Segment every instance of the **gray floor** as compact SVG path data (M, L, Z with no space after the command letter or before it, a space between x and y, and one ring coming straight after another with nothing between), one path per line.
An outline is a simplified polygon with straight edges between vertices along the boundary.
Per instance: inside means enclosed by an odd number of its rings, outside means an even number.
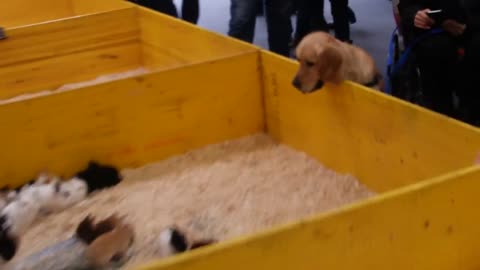
M394 27L394 23L391 5L391 1L387 0L350 0L350 5L356 13L358 22L352 26L352 37L355 44L365 49L372 54L376 61L379 68L383 71L385 69L388 46L391 33ZM201 12L199 25L208 29L225 34L228 30L229 12L230 0L200 0L201 4ZM256 34L254 44L268 49L265 19L262 17L257 18ZM331 21L329 1L326 1L326 18ZM174 0L178 5L183 0Z

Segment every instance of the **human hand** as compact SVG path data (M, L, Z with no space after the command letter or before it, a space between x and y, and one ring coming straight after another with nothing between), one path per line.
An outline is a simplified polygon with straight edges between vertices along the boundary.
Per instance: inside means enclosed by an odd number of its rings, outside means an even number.
M458 23L457 21L450 19L446 19L442 24L443 29L450 34L454 36L460 36L465 32L466 26L465 24Z
M431 18L428 16L427 12L431 11L429 10L431 9L426 9L418 11L415 17L414 22L415 27L422 29L430 29L435 23L435 21Z

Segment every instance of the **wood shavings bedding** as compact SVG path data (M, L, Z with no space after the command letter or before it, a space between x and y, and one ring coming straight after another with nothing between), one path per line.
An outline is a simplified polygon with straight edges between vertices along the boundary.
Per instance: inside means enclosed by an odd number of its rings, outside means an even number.
M101 191L70 209L39 221L24 237L20 251L14 261L56 242L69 238L78 224L88 213L103 218L115 213L127 216L127 220L135 226L136 236L133 249L135 256L123 267L126 269L149 261L156 258L155 242L160 231L166 227L175 224L200 238L213 238L221 241L267 229L273 226L292 221L373 196L373 193L351 176L338 174L326 168L314 159L305 154L276 143L268 135L259 134L208 146L182 155L134 169L126 169L122 172L125 179L121 184L109 190Z

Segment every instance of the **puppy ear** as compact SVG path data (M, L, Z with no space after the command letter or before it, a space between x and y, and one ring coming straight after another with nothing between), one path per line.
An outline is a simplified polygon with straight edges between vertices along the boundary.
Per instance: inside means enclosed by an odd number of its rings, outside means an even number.
M336 83L340 83L344 80L340 72L341 67L343 63L343 59L342 55L338 50L338 49L333 46L328 45L324 47L319 56L319 61L325 65L323 69L324 74L323 76L325 80Z

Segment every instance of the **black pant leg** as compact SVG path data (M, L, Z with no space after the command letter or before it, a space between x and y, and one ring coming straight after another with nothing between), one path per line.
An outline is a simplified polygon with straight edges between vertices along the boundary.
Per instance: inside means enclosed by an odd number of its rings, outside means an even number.
M415 49L417 61L421 74L421 80L423 88L426 106L435 111L451 117L456 117L453 102L453 95L456 85L455 81L457 61L458 57L457 50L457 44L455 39L446 34L433 35L419 43Z
M331 4L332 16L333 16L334 24L335 35L337 39L344 41L351 41L350 32L350 24L348 14L349 11L348 0L330 0Z
M196 24L197 24L199 18L200 10L199 4L199 0L183 0L182 5L182 19L191 23Z

